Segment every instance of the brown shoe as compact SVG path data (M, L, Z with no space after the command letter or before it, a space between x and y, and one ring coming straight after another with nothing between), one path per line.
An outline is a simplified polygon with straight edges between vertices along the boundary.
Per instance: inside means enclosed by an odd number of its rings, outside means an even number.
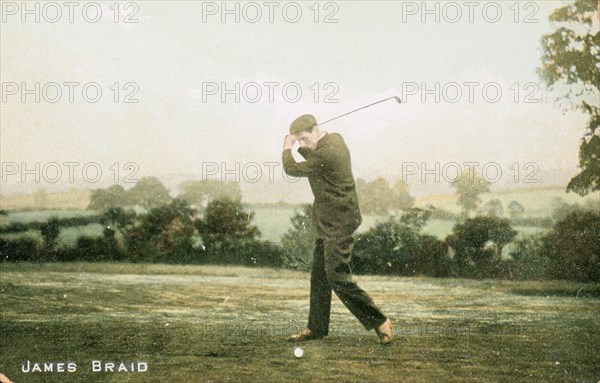
M379 343L383 345L386 344L390 343L393 339L394 338L394 334L391 321L388 318L382 325L375 329L379 339Z
M322 335L315 333L311 330L308 328L306 328L299 333L292 335L287 339L290 341L301 341L318 340L324 338L324 335Z

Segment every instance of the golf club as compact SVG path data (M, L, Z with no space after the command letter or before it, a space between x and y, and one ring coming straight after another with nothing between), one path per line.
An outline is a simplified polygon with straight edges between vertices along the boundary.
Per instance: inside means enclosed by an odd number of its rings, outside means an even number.
M335 120L345 116L356 112L372 106L386 101L391 99L395 99L398 104L402 103L401 99L400 98L396 96L392 96L392 97L387 98L370 104L362 107L343 114L320 123L317 125L321 126L327 123Z

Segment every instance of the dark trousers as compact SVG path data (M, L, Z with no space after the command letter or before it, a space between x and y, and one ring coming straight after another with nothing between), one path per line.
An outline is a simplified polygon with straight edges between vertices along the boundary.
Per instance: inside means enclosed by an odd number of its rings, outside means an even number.
M350 262L354 241L351 235L345 237L317 239L315 246L310 285L310 304L308 328L318 335L328 335L330 317L331 295L333 290L343 303L368 331L378 327L386 321L385 315L378 309L365 291L358 287L356 283L352 281Z

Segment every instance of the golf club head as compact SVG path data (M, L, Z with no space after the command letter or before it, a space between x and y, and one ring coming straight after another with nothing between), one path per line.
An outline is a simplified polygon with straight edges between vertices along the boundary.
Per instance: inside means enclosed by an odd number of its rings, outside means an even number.
M397 96L394 96L395 101L400 104L402 103L401 99Z

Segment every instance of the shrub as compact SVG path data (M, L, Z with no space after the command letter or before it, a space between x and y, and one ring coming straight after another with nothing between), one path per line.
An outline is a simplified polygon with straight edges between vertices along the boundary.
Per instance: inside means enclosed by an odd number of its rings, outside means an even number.
M139 261L143 260L156 261L179 262L182 258L187 259L191 257L193 252L192 239L194 232L194 220L191 208L184 201L176 199L167 204L150 209L146 214L136 216L136 224L129 223L130 216L117 214L118 220L125 220L120 224L124 226L125 247L131 261ZM106 236L111 232L105 232Z
M266 241L260 241L256 240L245 243L242 247L234 249L233 259L235 264L251 266L280 267L284 265L283 249L278 244Z
M47 222L42 224L40 228L41 233L44 239L46 249L51 250L55 248L57 239L60 233L60 222L58 218L52 216Z
M429 217L429 213L417 209L413 209L398 217L391 216L387 221L379 223L364 234L356 234L356 243L352 260L353 270L358 274L379 274L412 275L420 274L431 275L444 275L442 268L446 267L447 257L447 248L443 242L438 240L435 237L419 234Z
M35 261L39 260L40 254L39 242L32 238L24 237L11 240L8 240L0 238L0 260L3 261L16 262Z
M546 234L536 234L516 240L510 253L511 257L509 271L509 277L522 280L541 280L548 279L550 274L550 267L549 248Z
M591 281L600 282L600 213L596 212L575 210L567 214L565 218L557 222L548 236L549 255L551 264L550 273L551 278L573 280L586 282Z
M456 252L454 257L458 272L461 276L474 277L499 277L502 273L501 261L502 248L516 237L517 232L512 229L509 221L503 218L483 216L467 219L454 226L452 234L447 237L446 242Z
M508 204L508 209L510 216L512 220L519 219L521 218L525 210L524 207L517 201L513 200Z
M292 227L283 235L281 240L285 262L285 266L294 269L307 270L312 260L316 237L316 231L312 206L308 204L303 204L300 211L296 211L291 219Z
M419 235L418 245L415 247L414 258L415 270L423 274L435 277L448 277L452 275L452 261L448 255L448 245L443 241L441 241L436 237L428 235Z
M255 245L260 233L257 227L250 224L255 214L244 210L240 201L227 198L221 198L209 202L204 213L204 217L196 222L196 226L204 244L204 248L206 251L206 259L210 262L222 263L229 264L238 262L239 253L248 246Z

